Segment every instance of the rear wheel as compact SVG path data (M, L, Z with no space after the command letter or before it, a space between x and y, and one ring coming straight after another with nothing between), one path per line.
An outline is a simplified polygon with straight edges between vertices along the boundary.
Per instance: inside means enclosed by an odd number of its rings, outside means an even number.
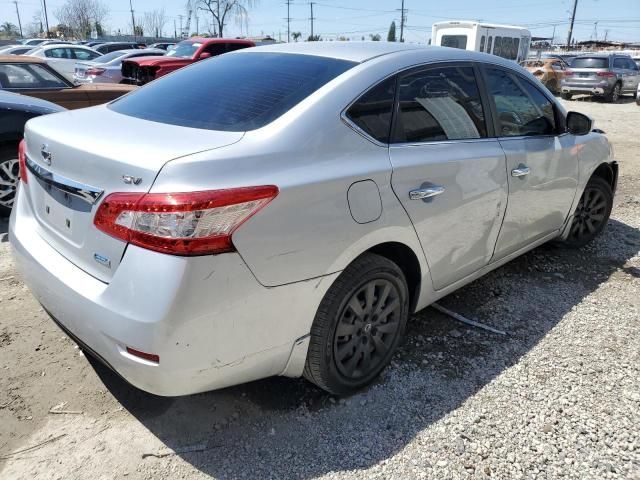
M13 208L16 192L19 181L19 162L17 153L18 149L18 145L0 146L0 216L8 216Z
M581 197L575 212L568 237L565 241L565 244L572 247L581 247L587 244L597 237L605 227L607 223L612 209L613 201L613 195L611 187L608 182L599 177L593 177L588 183Z
M345 269L328 291L321 303L312 326L309 349L304 372L306 378L328 392L339 395L349 394L371 382L389 362L404 332L409 312L409 299L407 283L402 270L393 262L379 255L367 253L357 259Z
M621 93L621 87L620 83L616 83L610 92L605 96L605 100L610 103L615 103L619 100Z

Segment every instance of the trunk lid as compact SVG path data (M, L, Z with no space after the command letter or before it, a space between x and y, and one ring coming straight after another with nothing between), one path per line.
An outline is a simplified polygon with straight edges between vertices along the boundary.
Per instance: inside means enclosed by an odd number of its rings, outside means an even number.
M115 273L126 248L126 243L101 232L93 224L95 213L102 200L112 192L145 192L149 190L162 166L170 160L203 151L222 147L239 141L244 134L236 132L223 132L189 128L153 122L123 115L103 106L64 113L52 117L44 116L29 121L25 129L26 151L29 166L28 183L25 189L38 223L38 234L55 249L78 267L102 281L109 282ZM131 177L131 183L124 183L124 175Z

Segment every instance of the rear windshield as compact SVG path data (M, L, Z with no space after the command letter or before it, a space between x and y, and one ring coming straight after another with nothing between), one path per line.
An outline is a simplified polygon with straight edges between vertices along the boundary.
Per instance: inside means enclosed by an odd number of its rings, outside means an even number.
M147 120L188 127L224 131L245 131L257 129L273 121L321 87L356 64L349 61L307 55L251 52L252 53L225 54L197 63L151 83L136 91L109 104L108 108L119 113Z
M585 68L604 69L609 67L609 63L608 58L596 57L580 57L572 60L571 65L572 68Z
M466 49L467 43L467 35L443 35L441 41L441 46L462 49Z

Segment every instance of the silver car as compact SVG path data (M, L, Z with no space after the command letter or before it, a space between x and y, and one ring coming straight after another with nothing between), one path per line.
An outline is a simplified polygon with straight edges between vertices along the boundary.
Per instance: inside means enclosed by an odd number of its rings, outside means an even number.
M525 252L553 239L580 247L595 238L607 224L619 170L607 140L584 114L566 111L536 79L513 62L489 55L454 49L381 42L362 43L314 42L262 46L222 55L179 70L109 104L28 121L20 155L23 175L8 229L16 264L29 288L63 330L135 386L160 395L179 395L215 389L274 375L303 376L332 393L347 394L371 382L390 360L411 314Z
M617 102L621 95L628 94L635 95L640 79L640 69L629 55L615 54L590 54L576 57L571 62L569 71L565 72L560 89L565 100L570 100L574 94L586 94L603 97L607 102Z
M147 56L159 56L166 55L167 51L160 49L151 48L147 49L128 49L111 52L96 58L95 60L86 62L79 62L76 64L73 78L75 83L119 83L122 79L121 68L123 59L126 59Z

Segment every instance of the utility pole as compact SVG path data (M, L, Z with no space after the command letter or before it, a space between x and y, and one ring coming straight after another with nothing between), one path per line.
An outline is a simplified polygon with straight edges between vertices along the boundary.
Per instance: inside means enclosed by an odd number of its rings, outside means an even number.
M133 31L134 41L137 41L137 35L135 21L134 15L134 11L132 5L132 0L129 0L130 4L131 17L132 21L132 25Z
M174 25L174 37L175 39L179 38L177 37L176 22L174 17L173 21Z
M286 17L287 25L287 42L290 42L290 23L291 19L290 14L290 10L291 0L286 0L287 10L287 19Z
M199 34L199 18L196 13L195 19L196 21L196 33Z
M16 11L19 27L20 33L20 37L23 38L23 33L22 29L20 16L18 7L18 3L17 0L12 1L15 5Z
M556 25L554 23L553 27L553 31L552 35L551 46L553 47L554 42L555 38Z
M404 30L404 26L406 21L406 10L404 7L404 0L402 0L401 5L400 14L401 12L400 27L400 42L404 42L404 38L403 34Z
M180 28L179 33L180 31L180 36L182 39L183 35L183 22L182 24L183 15L178 15Z
M45 19L46 33L46 38L50 38L50 33L48 19L48 15L47 11L46 0L43 0L43 6Z
M572 37L575 18L578 1L579 0L574 0L573 10L572 13L569 30L568 33L567 44L567 48L570 48Z
M314 37L314 19L315 19L313 11L313 6L315 2L310 2L311 18L310 16L311 35L312 40Z

